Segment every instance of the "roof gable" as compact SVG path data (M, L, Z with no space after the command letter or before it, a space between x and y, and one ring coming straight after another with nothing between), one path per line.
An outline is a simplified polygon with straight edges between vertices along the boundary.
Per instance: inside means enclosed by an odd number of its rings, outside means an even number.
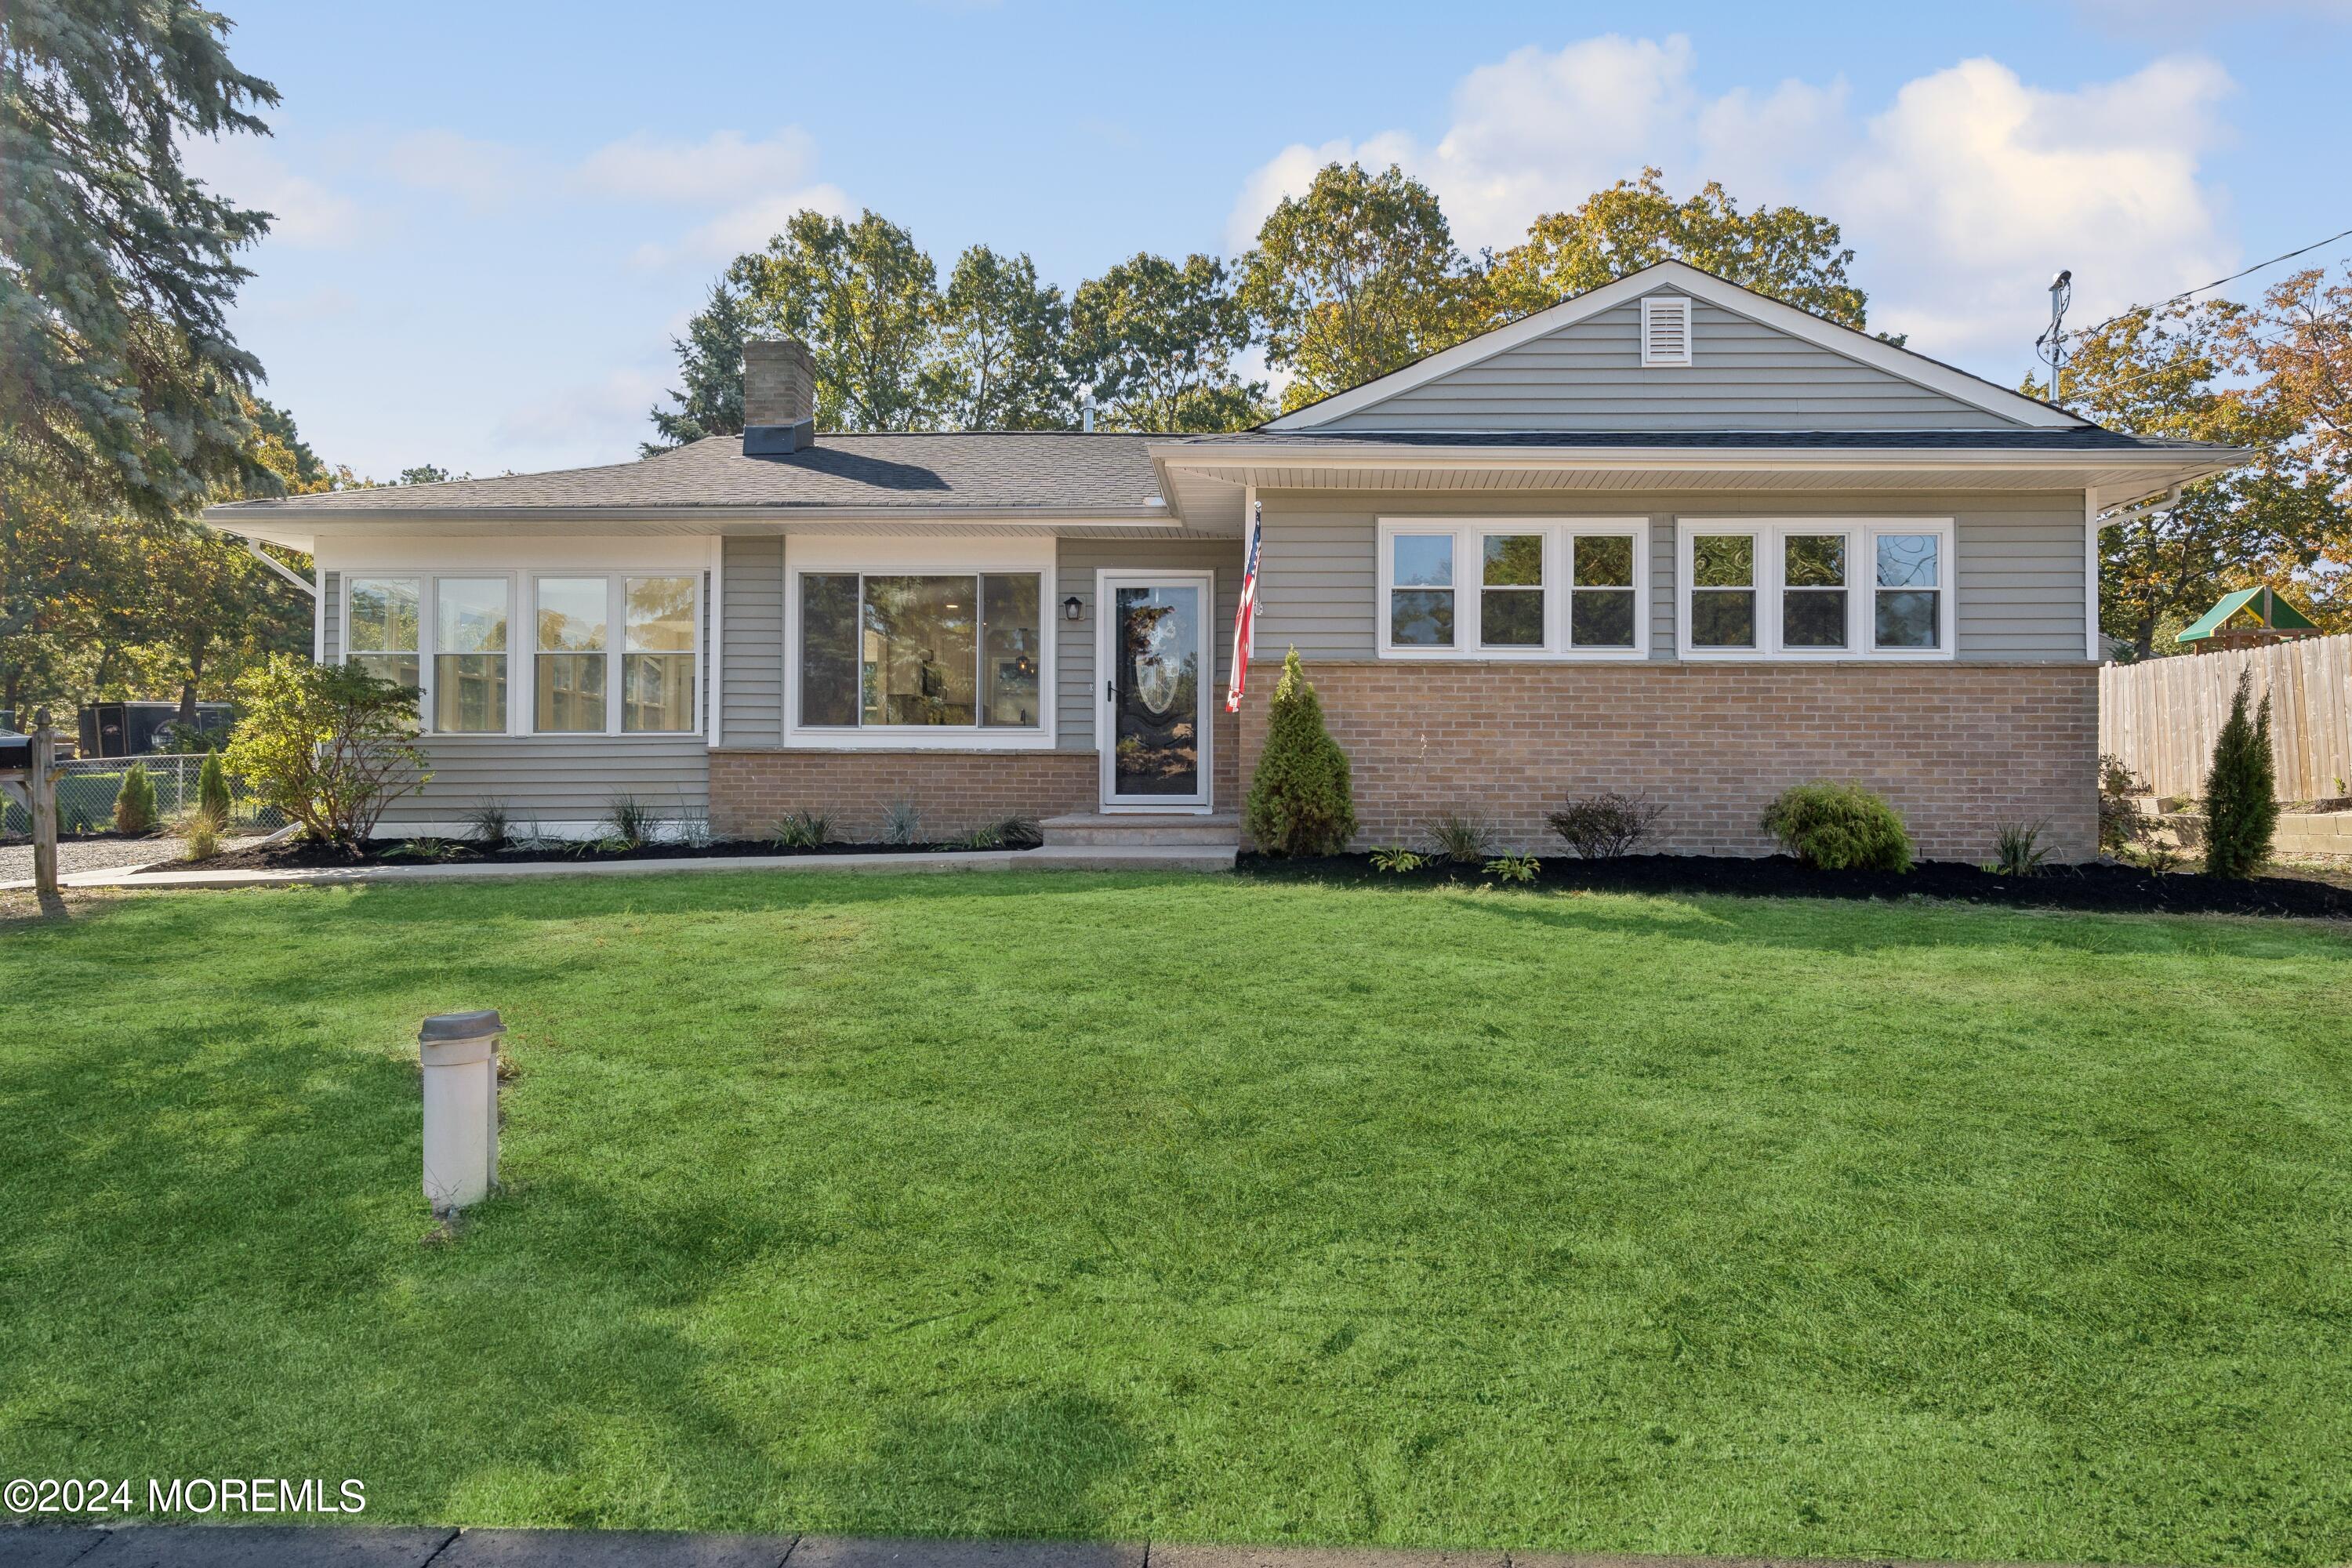
M2079 428L2086 422L2045 404L1677 262L1663 262L1270 422L1266 430L1759 429ZM1691 363L1643 364L1643 300L1689 299Z

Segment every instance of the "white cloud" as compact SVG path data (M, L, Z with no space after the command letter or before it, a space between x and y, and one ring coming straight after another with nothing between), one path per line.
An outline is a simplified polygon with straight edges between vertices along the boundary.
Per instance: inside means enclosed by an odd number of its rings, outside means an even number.
M575 183L594 194L633 200L691 205L740 202L786 186L804 184L817 160L814 142L803 130L791 126L762 141L748 141L740 131L721 131L697 143L659 140L641 132L608 144L590 155L576 171Z
M1859 117L1846 83L1790 81L1706 95L1694 87L1695 53L1683 37L1647 41L1610 35L1549 51L1528 47L1471 72L1455 87L1452 124L1433 144L1399 131L1286 148L1246 177L1228 220L1227 245L1241 251L1282 195L1304 192L1317 169L1332 161L1400 164L1436 191L1465 247L1516 244L1536 215L1572 207L1591 193L1654 163L1677 195L1716 177L1742 203L1795 202L1838 221L1857 255L1853 274L1872 298L1874 326L1913 333L1915 347L2008 377L2041 324L2048 278L2062 266L2075 271L2079 321L2227 270L2233 253L2220 233L2221 194L2201 176L2201 158L2224 134L2217 110L2231 86L2221 68L2197 57L2168 58L2123 79L2058 90L2030 85L1997 60L1969 60L1906 83L1886 103Z
M408 187L453 194L478 210L496 207L533 187L533 178L526 157L507 144L470 138L448 130L432 129L402 135L388 146L380 159L384 172Z
M1905 85L1888 109L1870 121L1865 143L1832 178L1842 214L1870 275L1886 279L1876 297L1889 321L1953 352L1990 352L2034 321L2042 290L2060 266L2076 275L2077 321L2089 321L2228 269L2235 253L2219 234L2217 197L2199 178L2199 156L2219 138L2215 110L2231 87L2220 67L2200 59L2159 61L2122 80L2059 92L2027 87L2009 67L1975 58Z
M594 454L632 450L647 430L646 410L657 402L667 383L659 373L639 368L615 369L593 379L552 386L506 412L490 428L496 448L518 463L594 461Z
M362 228L361 208L354 202L316 181L294 172L262 139L248 134L191 140L183 146L184 164L212 191L243 206L272 214L271 237L300 247L332 247L351 242Z
M643 268L656 268L681 262L730 259L743 252L763 248L772 237L781 232L791 216L805 208L837 217L848 214L848 197L836 186L822 184L740 204L696 226L674 245L648 241L632 252L632 264Z

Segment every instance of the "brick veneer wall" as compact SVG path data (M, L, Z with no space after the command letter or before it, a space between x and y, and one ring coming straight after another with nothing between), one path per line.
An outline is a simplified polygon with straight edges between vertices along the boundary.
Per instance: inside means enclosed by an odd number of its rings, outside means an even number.
M1776 851L1757 823L1765 803L1786 785L1822 777L1856 780L1885 794L1904 815L1922 858L1986 860L2001 823L2042 820L2058 858L2084 859L2095 854L2098 688L2095 666L2027 664L1449 664L1391 662L1322 662L1307 666L1330 730L1350 759L1361 846L1417 840L1431 816L1450 808L1479 813L1510 843L1549 853L1560 849L1543 817L1574 794L1643 790L1666 807L1656 847L1664 852L1760 855ZM1239 763L1246 779L1264 743L1267 705L1255 691L1244 709Z
M770 750L718 750L710 752L711 830L721 837L761 837L778 818L803 808L825 813L836 836L852 842L878 840L886 805L910 799L921 812L926 836L948 837L1013 816L1041 817L1093 807L1098 795L1096 753L1051 751L1016 752Z
M837 836L848 840L878 838L885 805L898 799L912 800L923 815L926 833L947 837L1013 816L1038 818L1098 807L1098 753L1093 751L853 750L736 748L709 752L711 830L720 837L762 837L778 818L802 809L826 813ZM1213 805L1222 812L1238 811L1239 723L1217 702L1213 735Z

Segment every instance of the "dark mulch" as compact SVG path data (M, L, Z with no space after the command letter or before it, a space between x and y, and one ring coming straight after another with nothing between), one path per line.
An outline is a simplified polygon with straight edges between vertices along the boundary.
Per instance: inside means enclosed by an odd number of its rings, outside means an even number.
M1536 887L1546 889L1826 898L1855 900L1922 896L2016 908L2048 908L2120 912L2217 913L2352 919L2352 890L2309 880L2273 877L2236 880L2178 872L2162 875L2113 863L2045 868L2031 878L2002 877L1962 862L1922 862L1906 874L1814 870L1786 856L1759 858L1646 855L1603 860L1543 858ZM1393 885L1475 884L1494 881L1475 865L1435 864L1403 874L1380 872L1366 854L1286 859L1244 853L1236 865L1242 874L1276 879Z
M587 842L544 849L509 848L487 852L472 845L452 840L441 840L437 852L428 855L403 851L410 841L387 841L362 855L351 855L299 838L227 851L196 867L175 861L141 868L152 873L192 869L334 869L389 866L513 864L556 861L583 862L814 855L939 853L966 847L951 843L884 844L832 843L815 848L784 849L761 840L724 840L696 847L674 843L647 844L625 850ZM1007 850L1034 847L1024 844L1000 845Z

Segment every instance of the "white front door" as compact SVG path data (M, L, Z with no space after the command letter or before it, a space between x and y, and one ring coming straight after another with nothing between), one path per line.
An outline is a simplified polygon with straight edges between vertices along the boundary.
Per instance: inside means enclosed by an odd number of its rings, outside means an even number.
M1202 811L1211 806L1213 578L1211 573L1101 573L1097 574L1097 742L1100 758L1101 804L1106 810Z

